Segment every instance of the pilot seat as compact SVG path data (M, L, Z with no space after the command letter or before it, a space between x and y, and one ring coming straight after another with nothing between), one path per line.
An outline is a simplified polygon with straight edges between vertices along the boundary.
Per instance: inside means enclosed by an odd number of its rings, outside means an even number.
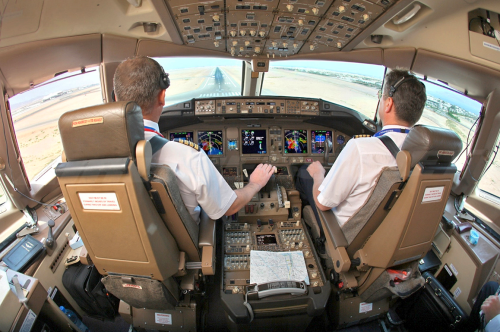
M199 303L205 276L215 274L215 222L202 212L199 224L193 220L182 201L173 171L167 165L151 165L152 149L150 143L144 139L144 129L141 108L135 102L117 102L81 109L66 113L58 120L65 156L56 169L56 174L74 222L93 263L103 276L102 280L107 290L120 299L119 311L124 320L136 327L158 330L179 330L196 331L200 316Z
M461 150L462 142L454 132L440 128L417 125L408 133L400 152L393 151L398 167L387 167L382 170L369 197L361 208L341 228L331 210L319 213L326 240L326 265L329 269L334 295L330 312L335 326L342 327L372 319L381 315L388 311L390 300L395 297L406 298L419 289L425 283L418 270L418 261L430 250L433 239L443 215L456 171L456 166L451 163ZM395 282L388 269L410 272L408 280Z

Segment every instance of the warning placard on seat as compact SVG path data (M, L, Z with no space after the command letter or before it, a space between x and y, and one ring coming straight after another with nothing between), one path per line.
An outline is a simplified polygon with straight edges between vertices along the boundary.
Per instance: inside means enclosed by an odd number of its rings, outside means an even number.
M444 186L439 186L441 187L436 187L426 188L423 196L422 203L427 202L439 201L442 197L444 189Z
M116 211L120 210L120 208L117 197L115 193L79 193L80 200L82 204L83 209L88 210L112 210Z

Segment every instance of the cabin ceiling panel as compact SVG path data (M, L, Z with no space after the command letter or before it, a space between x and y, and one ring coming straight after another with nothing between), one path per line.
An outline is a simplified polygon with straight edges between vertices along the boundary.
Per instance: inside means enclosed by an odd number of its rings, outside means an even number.
M414 72L444 81L452 85L460 87L466 90L471 97L483 100L487 97L489 93L500 86L500 71L489 68L481 65L457 58L427 50L418 49L412 68Z
M7 82L8 91L13 95L28 89L31 83L35 85L43 82L53 77L56 73L68 70L78 70L83 67L101 64L101 34L91 34L88 35L53 39L33 42L6 47L0 49L0 68Z
M403 68L411 68L415 56L416 50L415 48L407 47L408 48L386 49L383 52L384 65L389 68L393 69L398 67Z
M36 29L30 29L21 35L14 36L4 33L4 27L0 26L0 47L40 40L95 33L103 33L141 38L150 38L171 41L169 34L163 25L158 13L150 0L143 0L141 6L136 8L126 0L92 0L78 1L56 0L43 1L43 7L41 11L40 23ZM142 22L160 23L157 31L149 33L144 32ZM28 23L28 17L23 13L23 22L16 21L15 28L23 32L26 25L32 25L31 18ZM33 2L33 7L39 2L34 0L23 0L23 2ZM9 1L14 4L17 1Z
M115 62L120 62L127 58L132 57L135 55L138 40L134 38L123 37L106 34L102 35L102 49L103 61L104 63Z
M446 0L439 1L431 0L418 0L430 8L433 11L413 26L401 32L394 31L388 28L383 25L372 33L374 35L382 35L387 36L390 43L386 45L380 45L379 47L389 48L414 47L417 49L424 49L481 64L495 69L500 70L500 65L490 61L482 59L472 55L470 51L468 20L468 12L480 8L484 8L496 12L500 12L500 1L496 0L483 0L474 2L470 1ZM363 42L359 43L356 49L366 48L375 46L369 42L369 36L365 36L367 42Z

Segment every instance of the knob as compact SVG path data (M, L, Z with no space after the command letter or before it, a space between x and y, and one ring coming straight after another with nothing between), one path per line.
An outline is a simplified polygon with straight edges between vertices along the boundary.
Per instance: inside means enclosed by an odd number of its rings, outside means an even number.
M277 46L277 42L273 41L272 44L272 45L275 49Z
M255 49L255 53L260 53L261 49L259 46L256 46Z
M235 47L238 43L238 41L234 40L232 42L233 47L234 45Z
M233 37L237 36L236 35L236 31L232 30L231 32L230 30L230 35Z
M302 248L303 246L303 242L299 242L299 248Z
M346 12L345 11L345 6L342 6L342 5L338 7L339 14L340 13Z
M55 226L55 222L51 219L47 222L49 228L48 235L48 236L45 242L45 246L48 248L53 248L54 246L54 240L52 228Z
M364 18L362 19L366 21L369 20L370 16L367 14L363 14L362 18Z
M249 47L248 46L250 45L250 41L245 41L245 46Z
M270 207L273 208L274 208L275 204L274 203L270 203Z
M297 49L298 48L298 44L296 43L294 43L293 46L294 49Z
M338 49L342 48L342 43L341 42L337 42L337 48L340 48Z
M292 242L290 246L292 249L295 248L295 242Z
M250 30L250 34L251 36L255 36L256 35L256 31L254 30Z
M302 102L303 105L306 105L309 104L305 101Z
M299 19L298 22L299 26L303 26L304 25L304 21L301 19Z
M262 208L266 207L265 206L265 203L261 203L260 206Z
M316 271L313 271L311 274L312 279L318 278L316 277L318 276Z
M318 281L314 281L312 285L314 286L312 287L316 287L320 285L319 284Z
M263 38L264 36L265 38L266 32L264 31L260 31L259 34L259 36Z
M247 245L245 250L248 252L250 251L250 245Z
M277 159L277 157L276 156L272 156L271 159L274 163Z
M316 48L315 47L312 43L310 46L310 50L312 51Z
M289 3L286 7L289 12L292 12L294 8L294 6L290 4Z
M219 41L214 41L214 45L215 47L219 47Z
M234 293L232 294L236 294L239 293L239 289L236 285L236 287L234 287L232 291Z
M288 43L286 42L284 42L283 45L284 48L287 48L288 47Z
M243 52L244 51L244 47L242 46L239 48L240 52Z
M308 250L307 249L304 253L304 255L306 258L310 257L310 251Z
M212 18L214 22L219 22L220 18L219 15L215 14Z
M240 30L240 34L241 36L245 36L246 34L246 30Z
M314 15L318 15L319 13L319 9L317 8L313 8L312 11Z

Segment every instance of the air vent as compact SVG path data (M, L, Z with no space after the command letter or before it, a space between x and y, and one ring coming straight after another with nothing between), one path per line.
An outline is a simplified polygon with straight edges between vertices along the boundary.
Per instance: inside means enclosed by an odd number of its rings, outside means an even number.
M50 266L51 271L54 273L56 272L57 268L65 256L65 252L69 247L67 240L64 244L64 245L59 251L55 257L53 261Z

